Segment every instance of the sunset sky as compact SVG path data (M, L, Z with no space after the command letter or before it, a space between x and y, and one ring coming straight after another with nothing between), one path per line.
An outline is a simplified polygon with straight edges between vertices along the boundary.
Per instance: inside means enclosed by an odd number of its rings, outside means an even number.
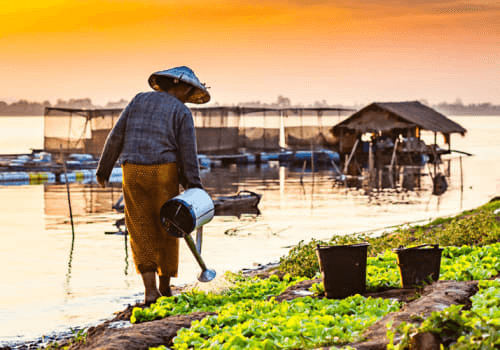
M57 99L90 98L96 104L104 105L108 102L132 98L137 92L150 90L146 80L152 72L180 65L190 66L210 88L212 99L210 103L229 104L253 101L274 102L279 94L289 98L292 102L306 105L324 100L330 104L367 104L373 101L396 101L424 99L430 103L453 102L459 97L464 103L492 102L500 105L500 1L410 0L406 1L261 0L204 1L200 0L57 0L25 1L2 1L0 33L0 100L11 102L21 98L36 102L49 101L54 104Z

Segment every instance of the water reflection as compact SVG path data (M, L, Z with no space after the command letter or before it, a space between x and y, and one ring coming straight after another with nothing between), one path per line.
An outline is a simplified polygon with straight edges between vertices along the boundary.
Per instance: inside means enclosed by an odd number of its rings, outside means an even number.
M85 184L79 183L68 183L69 190L68 190L64 184L44 184L44 211L46 215L53 217L61 217L61 214L64 213L63 217L69 218L68 201L66 194L69 191L71 200L71 210L73 215L76 219L85 217L89 214L100 214L113 212L112 206L121 197L121 184L115 183L103 189L98 185L94 183L89 183Z
M71 246L68 261L68 265L67 272L65 278L65 286L64 288L66 296L71 294L71 274L73 258L73 255L75 243L75 239L74 230L73 232L71 242Z
M207 191L215 199L220 196L233 195L241 191L248 190L265 194L264 202L279 203L279 209L285 210L290 206L290 200L297 201L302 205L306 203L309 210L322 206L326 195L334 195L333 199L362 198L366 204L412 204L425 202L425 207L428 211L433 198L431 168L427 174L424 168L415 169L407 173L401 173L391 187L385 173L379 174L377 187L366 187L363 178L358 179L358 183L338 180L338 169L328 167L313 169L302 167L295 168L282 166L277 162L270 162L266 164L241 166L232 165L222 168L214 168L202 174L202 180ZM121 233L119 222L123 220L123 214L118 212L114 206L122 195L121 183L113 183L104 190L94 183L70 183L66 189L65 185L51 184L44 184L44 211L46 215L61 220L57 223L64 223L73 216L77 222L114 221L119 233ZM444 197L449 196L450 192L457 193L457 176L452 176L452 163L457 163L457 159L452 160L448 159L440 167L439 172L444 174L451 187ZM460 179L460 210L463 206L463 175ZM113 214L121 215L118 219L111 220L105 216ZM437 211L441 202L440 196L436 196ZM260 215L259 209L247 214ZM239 217L244 213L235 213L234 216ZM460 158L460 174L462 172L461 157ZM63 195L68 191L68 199Z
M124 275L127 276L128 274L129 263L128 256L128 244L127 239L128 235L124 234L123 237L124 237L124 241L125 257L125 264Z
M225 212L220 215L237 217L229 227L225 227L221 231L225 237L242 237L252 234L263 238L293 236L307 238L308 234L304 234L304 229L326 231L335 225L342 227L340 217L345 216L345 220L358 216L375 216L367 208L374 205L378 206L385 212L405 213L408 209L400 208L396 210L388 209L387 205L402 204L413 206L425 205L425 211L431 211L432 196L429 176L419 176L413 191L400 188L375 188L367 192L360 188L346 186L345 182L337 181L338 173L334 167L312 169L304 167L285 167L276 162L261 165L233 166L214 168L202 174L202 180L207 191L215 199L221 196L233 195L246 190L264 195L258 208L240 212ZM76 231L72 231L71 241L65 277L64 292L69 298L73 293L74 287L73 283L75 250L87 253L88 244L111 244L118 239L123 239L121 246L122 261L121 273L127 289L131 286L129 278L136 279L136 275L131 272L132 265L127 234L121 230L117 223L123 220L123 212L117 211L115 206L122 195L121 183L114 183L104 189L94 183L72 183L68 184L44 184L44 213L49 218L46 222L46 228L51 229L64 227L69 228L70 220L74 217ZM83 224L99 223L103 229L88 241L90 233L82 233ZM451 177L451 161L446 161L443 172ZM442 198L438 196L435 210L439 212ZM212 227L219 225L223 227L220 220L214 220ZM377 220L373 219L371 223L363 222L370 227ZM83 244L76 249L76 239ZM456 192L456 186L452 186L451 190ZM307 220L311 224L303 226ZM368 206L362 209L359 204ZM331 222L335 217L336 223Z

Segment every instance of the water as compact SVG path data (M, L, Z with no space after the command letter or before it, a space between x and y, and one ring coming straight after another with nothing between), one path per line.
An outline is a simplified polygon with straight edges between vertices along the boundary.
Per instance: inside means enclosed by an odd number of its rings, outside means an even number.
M0 284L0 345L27 341L72 327L90 326L108 318L127 305L142 300L143 286L134 266L126 236L105 233L117 230L113 223L123 215L112 211L111 206L120 196L120 185L103 190L94 186L72 183L70 189L75 234L73 238L69 213L66 186L59 185L0 186ZM453 119L469 130L465 138L452 134L452 148L473 153L473 157L462 156L463 183L461 178L459 153L447 156L441 170L450 169L449 188L444 195L437 197L430 194L431 183L429 177L423 177L423 191L396 195L385 195L369 198L362 193L332 186L332 170L326 170L313 174L286 168L274 163L261 167L252 166L215 169L203 175L203 181L212 197L236 193L244 189L254 191L263 195L260 205L261 216L250 215L217 217L204 227L203 257L208 267L216 270L219 276L226 270L232 271L277 261L297 242L313 238L328 239L334 234L347 234L364 231L375 231L406 222L424 222L434 217L451 215L483 204L500 193L499 139L500 117L457 117ZM0 118L0 153L25 153L42 145L41 118ZM185 243L181 242L180 276L172 281L176 285L195 283L199 268Z
M10 116L8 117L0 116L0 154L31 153L31 148L38 149L43 148L43 135L44 117L28 117Z

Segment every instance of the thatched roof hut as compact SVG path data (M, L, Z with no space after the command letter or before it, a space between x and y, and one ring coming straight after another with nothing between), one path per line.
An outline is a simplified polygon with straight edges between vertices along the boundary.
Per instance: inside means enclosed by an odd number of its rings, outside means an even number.
M341 135L343 131L359 134L373 132L375 133L392 131L397 129L401 130L418 128L422 130L428 130L437 133L439 132L444 134L447 139L450 133L459 133L463 136L466 132L466 129L435 110L416 101L409 102L375 102L365 107L352 115L348 118L332 127L331 132L335 135Z
M450 134L458 133L464 136L466 132L465 128L435 110L416 101L406 102L375 102L356 112L346 119L332 127L330 131L339 141L338 149L340 153L346 156L346 161L344 165L344 172L356 174L360 172L359 167L368 164L370 169L376 168L380 169L393 169L395 163L409 167L416 166L421 166L423 161L422 155L426 154L435 165L439 163L441 154L451 153ZM421 139L421 130L429 131L434 133L434 145L426 145ZM449 150L438 147L436 137L437 133L442 133ZM371 134L370 140L362 139L363 134Z

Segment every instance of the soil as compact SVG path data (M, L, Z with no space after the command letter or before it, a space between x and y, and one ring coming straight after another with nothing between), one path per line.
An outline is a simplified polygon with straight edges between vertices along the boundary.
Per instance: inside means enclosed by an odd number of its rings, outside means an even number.
M420 321L413 316L418 315L425 319L434 311L440 311L453 304L461 304L470 309L470 297L477 292L477 281L458 282L454 281L439 281L420 289L391 289L375 292L367 292L362 295L366 296L397 299L407 304L399 311L388 314L370 327L363 334L365 341L352 344L347 344L359 350L379 350L386 349L388 342L386 336L388 323L392 321L392 329L395 329L402 321L419 325ZM58 342L60 347L68 345L70 350L105 349L109 350L126 349L136 350L163 345L169 346L180 329L189 327L192 321L201 319L216 313L198 312L188 315L171 316L164 319L130 325L129 319L134 306L129 306L123 311L116 313L114 318L98 326L89 328L85 342L77 342L73 343L68 339L64 339ZM320 280L302 281L275 298L279 301L290 300L310 294L308 290L312 285ZM33 349L38 348L27 345L23 347L16 347L16 349ZM420 349L430 348L428 344ZM437 347L436 339L431 339ZM268 274L264 272L259 274L262 276ZM174 290L174 295L180 292ZM319 298L323 296L312 296ZM395 342L399 342L396 337Z

